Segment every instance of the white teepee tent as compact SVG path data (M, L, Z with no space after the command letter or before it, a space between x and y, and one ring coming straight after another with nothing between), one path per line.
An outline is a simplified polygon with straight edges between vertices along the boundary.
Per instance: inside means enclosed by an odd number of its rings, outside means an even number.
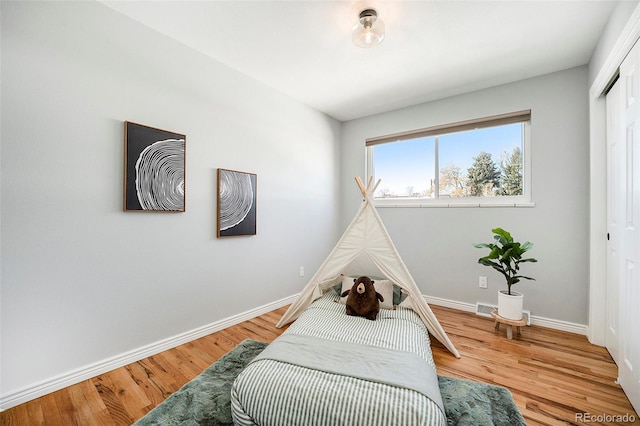
M340 281L342 275L356 275L383 276L400 286L408 296L401 304L417 312L424 322L432 336L436 338L458 358L459 354L423 297L417 285L397 251L373 204L372 196L380 181L372 188L370 178L366 188L360 177L355 177L364 199L355 217L327 258L277 324L278 328L296 319L312 301L318 298L327 290Z

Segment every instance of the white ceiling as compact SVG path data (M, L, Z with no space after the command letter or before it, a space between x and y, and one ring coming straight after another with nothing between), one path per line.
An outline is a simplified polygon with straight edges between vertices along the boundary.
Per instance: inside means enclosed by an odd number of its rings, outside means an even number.
M249 1L119 1L103 0L104 4L221 62L339 120L344 121L586 64L591 55L616 1L575 0L424 1L306 1L300 0L278 1L263 0ZM372 49L357 48L351 44L351 30L360 11L368 7L376 8L386 27L386 37L382 44Z

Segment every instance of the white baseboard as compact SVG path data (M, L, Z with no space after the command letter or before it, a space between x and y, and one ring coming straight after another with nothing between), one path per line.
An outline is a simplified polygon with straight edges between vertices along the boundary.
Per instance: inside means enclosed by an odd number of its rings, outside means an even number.
M446 299L425 295L423 295L428 304L433 305L441 306L458 310L469 312L475 312L475 304L473 304Z
M99 375L189 342L261 315L292 303L296 299L297 294L227 318L133 350L62 374L7 393L0 396L0 411L5 410L18 405Z
M564 321L531 315L530 317L531 325L535 325L572 333L584 335L586 336L588 328L587 325L578 324ZM475 312L475 304L450 300L431 296L423 295L426 301L431 305L441 306L468 312Z

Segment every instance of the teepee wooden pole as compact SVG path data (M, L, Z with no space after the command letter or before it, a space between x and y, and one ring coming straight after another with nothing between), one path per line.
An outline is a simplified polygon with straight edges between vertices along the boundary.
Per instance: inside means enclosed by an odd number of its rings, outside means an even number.
M375 192L381 181L381 179L378 179L372 191L371 192L372 197Z
M360 177L361 176L356 176L355 179L362 194L362 195L366 197L366 189L362 180Z
M382 179L378 179L373 188L371 188L373 177L374 176L370 176L367 184L365 188L364 183L360 177L361 176L356 176L355 179L362 194L362 195L366 197L374 194Z

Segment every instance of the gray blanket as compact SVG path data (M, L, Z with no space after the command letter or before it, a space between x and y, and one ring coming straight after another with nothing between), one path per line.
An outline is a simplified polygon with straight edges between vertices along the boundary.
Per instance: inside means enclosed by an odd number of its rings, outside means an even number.
M341 342L303 335L289 334L282 334L251 362L256 362L262 359L269 359L335 374L343 375L393 386L407 388L418 392L426 396L437 404L444 413L444 408L438 384L438 379L435 371L426 361L415 353L347 342Z

